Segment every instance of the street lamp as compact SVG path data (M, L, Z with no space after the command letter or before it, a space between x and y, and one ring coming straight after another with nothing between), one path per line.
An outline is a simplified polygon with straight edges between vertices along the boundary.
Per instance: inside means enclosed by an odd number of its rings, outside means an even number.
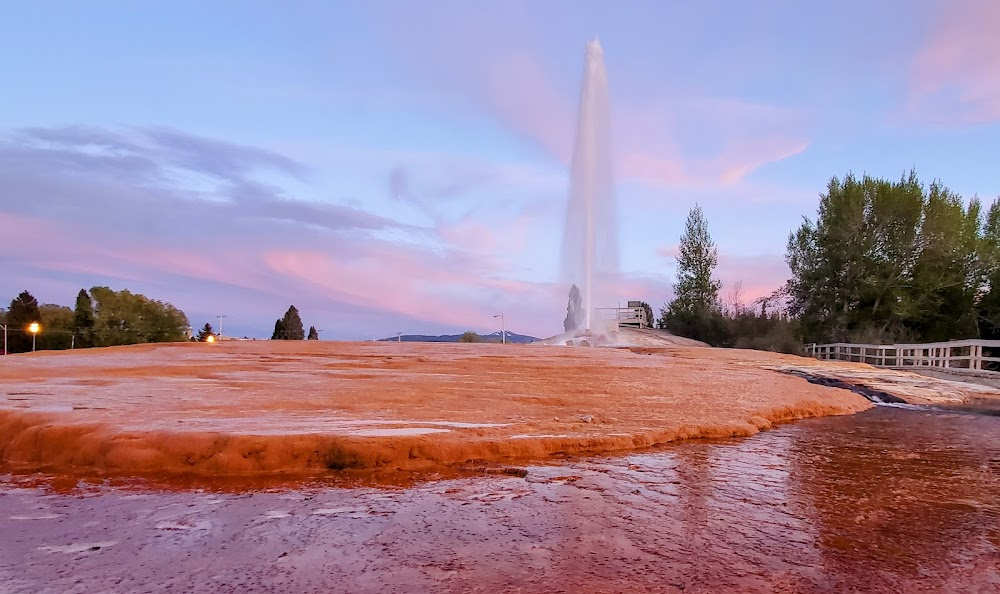
M505 328L504 315L505 314L501 313L493 316L495 318L499 317L501 319L502 329L502 344L505 344L506 333Z
M36 338L38 333L41 329L40 323L36 322L31 322L28 327L28 331L32 334L32 352L36 351Z
M205 339L208 344L211 344L215 342L215 336L210 334Z

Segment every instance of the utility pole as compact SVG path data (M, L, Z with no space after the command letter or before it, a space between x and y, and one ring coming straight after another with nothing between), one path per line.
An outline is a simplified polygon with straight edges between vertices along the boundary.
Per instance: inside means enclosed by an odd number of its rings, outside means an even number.
M6 324L2 325L2 326L4 334L4 345L3 354L6 355L8 354L7 345L7 334L8 328Z
M505 326L504 315L505 314L501 313L493 316L495 318L499 317L501 319L502 329L502 344L506 344L506 335Z
M219 324L218 335L219 339L221 340L223 336L223 319L229 315L221 315L221 314L217 316L219 320Z
M401 342L401 332L397 331L397 342Z

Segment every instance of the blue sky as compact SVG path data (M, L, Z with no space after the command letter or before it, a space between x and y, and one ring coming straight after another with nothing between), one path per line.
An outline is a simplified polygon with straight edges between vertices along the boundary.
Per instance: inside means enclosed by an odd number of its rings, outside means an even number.
M688 209L700 202L720 249L719 277L729 286L740 280L749 299L771 291L785 280L784 241L803 216L812 216L827 179L850 171L894 178L913 167L926 183L936 178L963 195L992 200L1000 191L995 171L1000 113L1000 5L987 0L811 3L787 0L754 2L318 2L34 2L9 5L0 26L0 235L8 239L0 259L0 301L29 288L41 301L70 304L81 286L127 288L176 304L199 326L225 312L227 329L239 335L264 336L291 302L330 339L365 339L396 334L494 330L493 314L504 311L510 329L542 337L560 331L568 289L558 283L559 250L568 186L568 166L586 40L601 37L610 81L624 299L645 299L657 307L670 297L675 247Z

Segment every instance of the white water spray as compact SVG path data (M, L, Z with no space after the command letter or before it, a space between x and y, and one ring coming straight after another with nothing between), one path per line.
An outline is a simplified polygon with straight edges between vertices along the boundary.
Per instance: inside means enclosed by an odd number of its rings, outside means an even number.
M564 235L562 260L564 281L581 286L585 313L582 329L592 329L594 308L615 306L614 288L618 277L618 252L617 219L611 158L610 123L607 76L600 42L596 39L587 44L584 73L572 163L570 188Z

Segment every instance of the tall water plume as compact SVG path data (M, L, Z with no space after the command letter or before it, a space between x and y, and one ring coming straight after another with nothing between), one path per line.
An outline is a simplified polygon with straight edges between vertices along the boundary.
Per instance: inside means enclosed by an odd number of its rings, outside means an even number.
M612 307L616 305L614 289L618 276L618 244L617 217L611 156L609 104L607 74L600 42L596 39L586 44L586 54L571 172L570 188L564 233L562 261L563 280L581 287L585 315L581 328L592 329L595 306Z

